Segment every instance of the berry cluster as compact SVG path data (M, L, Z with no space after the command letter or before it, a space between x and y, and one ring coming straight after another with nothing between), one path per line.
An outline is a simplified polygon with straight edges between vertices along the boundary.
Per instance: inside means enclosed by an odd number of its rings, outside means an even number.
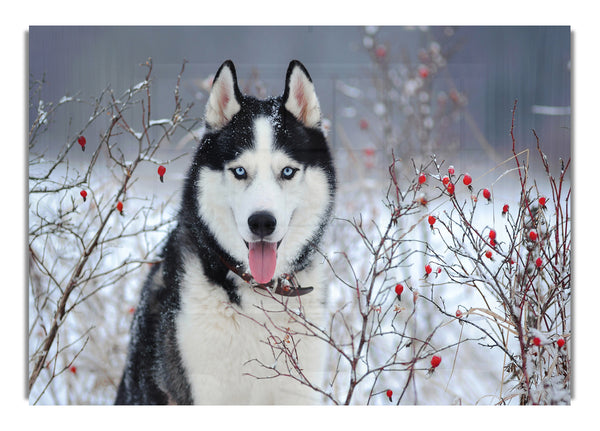
M164 176L166 172L166 166L160 165L157 171L160 181L164 183ZM77 139L77 143L81 146L83 152L87 143L85 136L79 136ZM120 201L118 201L115 207L120 214L121 215L125 215L123 214L124 204ZM79 193L83 200L83 202L86 202L88 194L87 190L81 190Z

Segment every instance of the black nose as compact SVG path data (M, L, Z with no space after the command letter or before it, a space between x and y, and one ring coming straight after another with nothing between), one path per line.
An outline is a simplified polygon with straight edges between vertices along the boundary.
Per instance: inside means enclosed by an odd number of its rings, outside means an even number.
M266 237L274 232L276 225L276 219L271 213L264 211L253 213L248 219L248 224L250 229L252 233L262 238Z

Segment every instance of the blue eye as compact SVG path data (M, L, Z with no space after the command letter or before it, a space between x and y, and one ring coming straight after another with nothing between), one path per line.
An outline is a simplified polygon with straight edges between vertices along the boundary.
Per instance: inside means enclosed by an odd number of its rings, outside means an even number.
M230 169L234 175L236 179L245 179L247 178L247 174L246 170L242 167L235 167L237 168L232 168Z
M281 171L281 175L282 179L284 179L288 180L292 179L295 174L298 170L297 168L287 167L286 167Z

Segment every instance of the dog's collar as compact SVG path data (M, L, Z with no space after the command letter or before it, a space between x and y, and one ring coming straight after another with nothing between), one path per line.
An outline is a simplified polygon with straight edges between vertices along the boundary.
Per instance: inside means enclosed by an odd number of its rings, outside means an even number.
M309 293L313 291L313 287L300 287L294 274L285 274L275 280L273 280L266 284L258 284L250 274L243 272L239 266L235 266L229 263L226 259L219 255L220 259L227 268L247 283L254 287L272 291L283 296L301 296Z

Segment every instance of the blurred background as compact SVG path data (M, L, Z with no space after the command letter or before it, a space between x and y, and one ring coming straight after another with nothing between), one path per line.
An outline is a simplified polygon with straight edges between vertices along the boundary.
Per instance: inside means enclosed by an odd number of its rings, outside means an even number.
M459 121L451 134L439 138L431 146L437 149L486 150L505 156L513 101L518 98L518 141L523 143L531 139L530 129L534 129L544 138L546 150L563 157L569 153L571 86L570 27L345 27L240 27L31 27L29 35L29 72L36 80L44 77L48 83L42 96L48 100L58 100L65 95L94 96L109 85L118 93L144 77L145 70L138 66L151 56L154 66L157 97L171 103L173 85L184 59L189 62L184 75L183 98L196 101L197 116L201 116L205 102L202 81L214 73L225 59L233 59L241 81L261 80L268 96L282 94L285 70L290 60L296 58L304 63L316 84L324 117L336 123L341 121L348 134L359 133L361 119L368 120L382 110L372 109L383 98L377 93L384 90L401 109L385 113L394 122L399 124L406 119L410 97L423 98L422 90L426 89L435 100L420 100L421 105L429 105L431 119L440 114L439 104L460 102ZM375 82L384 71L391 86L379 90ZM332 127L330 138L334 146L341 146L338 128ZM418 138L404 147L413 151L426 139ZM362 145L369 146L368 137L364 134L360 140Z

